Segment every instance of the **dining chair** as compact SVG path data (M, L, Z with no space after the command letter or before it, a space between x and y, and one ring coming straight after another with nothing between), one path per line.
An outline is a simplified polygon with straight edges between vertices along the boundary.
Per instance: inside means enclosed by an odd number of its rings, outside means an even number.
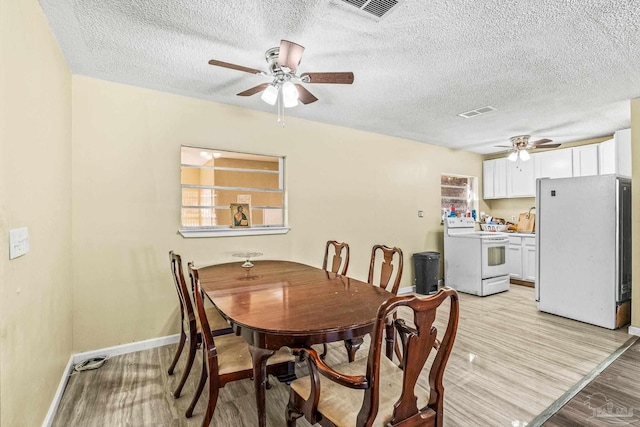
M401 249L397 247L389 247L385 245L377 245L373 246L371 254L370 264L368 276L368 283L379 286L396 295L398 291L402 276L403 270L403 254ZM394 260L397 260L397 267L395 270L395 276L393 281L390 280L394 275Z
M220 389L230 382L253 377L253 365L247 342L241 337L234 334L221 335L216 337L210 332L207 311L204 306L204 298L197 270L190 261L188 265L189 273L194 290L194 296L197 311L202 327L203 344L202 349L202 373L193 399L186 413L188 419L192 416L194 408L204 388L207 378L209 379L209 392L207 409L201 426L205 427L210 424L215 410ZM291 376L295 371L294 358L289 349L282 349L275 352L267 361L267 374Z
M173 360L168 370L168 375L173 375L177 363L180 357L186 341L189 340L189 348L187 362L179 384L173 394L175 398L179 397L190 372L195 358L196 350L197 346L201 344L202 340L201 332L202 328L198 318L195 314L190 294L187 287L182 268L181 256L173 251L169 252L172 274L178 295L179 301L181 320L181 327L180 338L177 350ZM233 332L229 324L219 313L215 307L208 307L207 311L210 321L209 325L212 329L214 335L221 335Z
M323 270L338 274L345 276L348 270L350 253L349 245L344 242L340 242L333 240L331 240L326 242L325 252L322 267ZM327 344L323 342L323 351L320 358L324 359L328 353ZM327 269L330 253L334 253L331 259L331 268ZM344 258L343 255L343 250L344 252ZM340 270L341 265L342 269Z
M303 416L312 424L335 427L384 426L443 426L444 396L443 377L456 335L459 315L458 295L455 290L445 287L432 296L421 298L411 295L390 298L379 307L373 331L368 357L333 368L326 365L312 348L293 348L293 353L304 353L309 369L309 375L295 380L290 384L290 398L286 410L287 427L295 427L297 419ZM387 345L383 356L383 332L393 329L400 335L405 357L397 364L392 361L393 350ZM440 337L434 324L437 310L446 299L450 300L449 313L444 332ZM418 380L428 358L430 362L428 387L424 388ZM400 307L409 312L408 320L401 318L389 323L388 319ZM429 357L433 349L434 357Z
M326 244L325 252L322 269L330 272L339 274L344 276L347 272L349 264L349 258L350 252L348 243L338 242L334 240L329 240ZM329 270L328 267L329 256L332 251L333 255L331 259L331 266ZM343 250L344 252L344 259L343 256ZM341 265L342 269L340 270Z

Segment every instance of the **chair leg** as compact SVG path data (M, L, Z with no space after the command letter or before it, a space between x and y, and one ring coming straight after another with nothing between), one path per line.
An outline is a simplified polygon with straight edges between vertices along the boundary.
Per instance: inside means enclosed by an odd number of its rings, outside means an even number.
M192 399L192 401L185 414L187 418L190 418L203 390L208 376L208 372L206 368L206 360L205 362L204 351L203 354L203 359L202 370L199 382L195 393Z
M173 375L175 367L179 359L185 343L186 339L186 335L183 330L181 333L179 344L174 357L173 361L170 366L168 370L168 375Z
M188 377L193 364L195 358L196 348L196 342L197 340L195 334L189 338L189 350L188 359L180 382L173 394L175 398L179 397Z
M217 403L218 396L219 392L219 387L218 382L213 379L210 379L209 384L209 398L205 415L203 422L202 427L208 427L213 417Z

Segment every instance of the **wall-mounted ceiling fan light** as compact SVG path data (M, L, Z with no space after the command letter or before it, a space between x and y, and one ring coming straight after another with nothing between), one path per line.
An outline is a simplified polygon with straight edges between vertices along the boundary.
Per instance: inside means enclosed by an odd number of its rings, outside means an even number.
M278 95L278 89L275 85L271 84L262 92L261 99L265 102L271 105L275 105Z
M523 149L519 151L519 154L520 160L525 161L529 160L530 159L530 155L527 150Z
M282 86L282 91L283 97L284 107L288 108L298 106L298 92L296 88L293 83L289 82L285 82Z
M508 157L508 160L512 161L516 161L518 157L518 152L516 151L514 151L510 153Z

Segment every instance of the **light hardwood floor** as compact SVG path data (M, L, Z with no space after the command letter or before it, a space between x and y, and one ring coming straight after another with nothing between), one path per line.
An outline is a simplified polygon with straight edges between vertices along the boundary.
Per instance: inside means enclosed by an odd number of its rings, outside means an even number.
M512 284L510 291L487 297L460 294L460 320L457 338L445 375L445 426L523 426L544 410L629 338L626 328L614 331L539 312L536 306L533 289ZM169 377L166 372L176 348L172 345L111 358L101 369L76 374L71 377L54 422L53 426L199 426L203 415L206 391L189 421L183 415L190 401L200 370L200 353L181 398L175 400L170 393L179 379L185 360L179 362L174 375ZM247 380L229 384L222 389L212 426L254 426L257 419L252 382ZM267 393L267 421L269 426L283 426L285 407L288 397L288 386L271 377L273 386ZM346 361L346 353L341 343L331 343L327 363L334 365ZM366 357L368 344L367 339L356 357ZM298 364L296 368L298 375L306 374L306 365ZM446 319L446 306L438 319ZM309 426L307 422L301 419L298 426ZM428 385L425 373L420 381Z

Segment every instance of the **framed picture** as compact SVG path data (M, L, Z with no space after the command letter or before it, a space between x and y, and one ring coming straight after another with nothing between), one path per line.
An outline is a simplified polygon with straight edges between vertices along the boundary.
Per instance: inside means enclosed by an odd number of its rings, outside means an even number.
M245 203L230 203L231 217L231 228L248 228L251 226L250 213L250 208L249 204Z

